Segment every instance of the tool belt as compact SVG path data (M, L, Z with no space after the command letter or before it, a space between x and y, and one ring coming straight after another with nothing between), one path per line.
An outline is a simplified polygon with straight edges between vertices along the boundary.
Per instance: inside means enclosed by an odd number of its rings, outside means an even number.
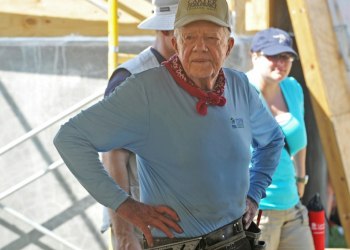
M259 239L261 235L261 231L257 225L253 222L252 222L248 229L245 232L245 234L251 246L251 249L254 250L265 250L266 248L266 242L264 241L259 241Z
M263 250L267 247L265 242L258 241L261 233L260 229L254 224L256 226L250 226L252 232L248 232L243 229L242 217L210 233L200 237L190 238L153 238L153 247L150 247L144 237L143 241L144 245L144 249L153 250L225 250L230 249L259 250Z

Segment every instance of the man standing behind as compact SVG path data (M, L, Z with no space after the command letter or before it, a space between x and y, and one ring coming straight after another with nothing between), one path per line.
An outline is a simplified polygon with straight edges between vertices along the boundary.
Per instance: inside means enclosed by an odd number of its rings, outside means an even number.
M105 92L105 97L107 97L128 77L132 74L138 73L151 68L159 66L163 62L169 59L175 52L171 42L173 34L175 15L177 8L178 0L153 0L154 9L152 16L142 22L138 27L139 29L156 30L156 39L153 45L147 48L134 58L120 65L114 72L111 77ZM107 171L111 176L119 185L123 189L128 193L136 200L140 201L139 188L139 180L137 170L136 157L134 153L124 149L116 149L102 154L102 162ZM142 242L142 234L140 229L122 218L110 209L104 208L103 224L101 230L103 232L107 230L112 223L112 230L115 238L112 237L113 249L124 250L136 250L141 249L139 242Z

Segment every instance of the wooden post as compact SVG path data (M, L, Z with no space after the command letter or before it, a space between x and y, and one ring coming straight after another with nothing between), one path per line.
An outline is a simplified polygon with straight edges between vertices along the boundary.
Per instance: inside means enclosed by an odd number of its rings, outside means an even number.
M287 0L288 7L299 52L301 62L305 78L309 91L327 163L329 175L337 198L337 203L339 214L344 231L347 244L350 247L350 191L349 187L350 181L350 152L348 143L350 130L350 98L348 94L346 86L349 84L344 63L340 57L337 50L338 46L326 0Z
M235 0L235 7L236 17L235 30L236 34L245 34L245 0Z
M236 24L235 26L236 34L254 34L259 31L270 27L270 19L269 15L270 9L270 0L235 0Z

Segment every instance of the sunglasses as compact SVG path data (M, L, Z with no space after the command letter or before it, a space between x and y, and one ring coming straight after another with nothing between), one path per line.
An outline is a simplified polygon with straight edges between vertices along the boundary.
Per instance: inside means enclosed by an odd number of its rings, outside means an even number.
M290 54L284 55L279 54L271 56L266 55L262 52L259 52L258 54L259 56L263 56L267 58L269 60L276 62L280 60L281 59L285 62L292 62L296 59L295 58L294 56Z

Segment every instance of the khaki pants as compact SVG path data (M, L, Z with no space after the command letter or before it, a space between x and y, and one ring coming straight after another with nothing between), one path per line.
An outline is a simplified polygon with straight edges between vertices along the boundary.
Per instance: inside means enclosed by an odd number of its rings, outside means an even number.
M259 227L262 231L262 236L261 234L260 240L266 241L267 245L266 250L315 250L314 246L311 231L309 225L308 212L306 207L299 202L296 206L290 209L286 210L263 210L261 218Z

